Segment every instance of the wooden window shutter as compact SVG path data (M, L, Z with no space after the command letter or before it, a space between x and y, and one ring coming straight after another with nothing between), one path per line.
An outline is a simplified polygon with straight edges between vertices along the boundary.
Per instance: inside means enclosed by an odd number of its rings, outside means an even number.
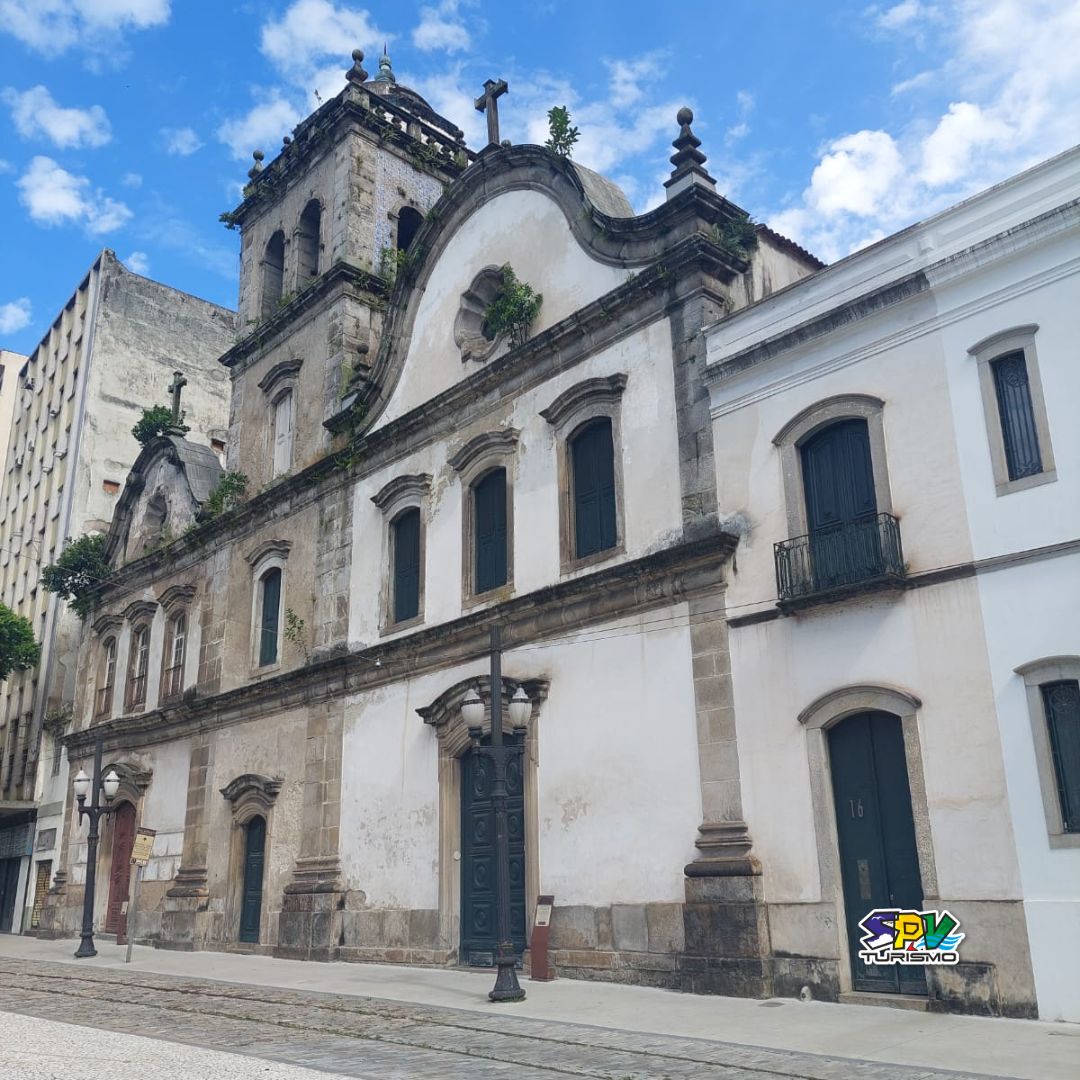
M414 508L405 511L396 518L393 525L393 613L395 622L401 622L416 617L419 611L420 551L420 509Z
M615 546L617 541L613 442L611 420L603 419L591 424L575 437L571 445L571 455L575 532L575 558L582 558Z
M261 579L262 594L260 630L259 666L265 666L275 663L278 658L279 613L281 593L281 569L271 569Z
M489 473L475 485L473 490L474 508L475 566L474 592L482 593L505 584L507 580L507 519L506 474L505 469L499 468Z

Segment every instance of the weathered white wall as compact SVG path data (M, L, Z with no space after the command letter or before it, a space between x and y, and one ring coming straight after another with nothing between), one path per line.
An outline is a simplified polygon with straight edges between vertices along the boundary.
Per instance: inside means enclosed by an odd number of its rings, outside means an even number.
M626 272L589 258L574 237L562 209L547 195L530 189L504 193L486 203L465 222L445 248L432 269L419 304L402 376L376 426L381 426L425 402L479 368L477 361L464 362L452 336L461 298L481 270L510 263L519 279L543 294L543 304L531 333L537 334L625 281Z
M367 477L357 485L355 497L350 642L376 641L380 633L381 589L386 577L386 527L383 514L370 500L393 477L427 472L433 476L426 536L425 623L445 622L462 614L461 556L463 491L458 474L446 461L476 434L512 426L520 431L513 479L514 591L518 595L560 580L557 459L554 429L540 414L561 392L587 378L624 372L629 376L620 407L623 454L625 555L612 557L612 563L643 555L671 537L681 526L670 334L666 320L642 329L532 390L497 405L489 414L462 428L452 440L431 445Z
M551 685L537 721L540 891L554 893L560 905L682 901L683 867L694 855L693 841L701 816L694 703L684 606L679 606L596 627L550 644L505 652L502 672L510 678L546 677ZM343 753L341 857L347 888L363 890L371 908L438 908L439 799L437 735L415 712L463 679L486 673L486 664L478 663L415 679L356 698L347 706Z

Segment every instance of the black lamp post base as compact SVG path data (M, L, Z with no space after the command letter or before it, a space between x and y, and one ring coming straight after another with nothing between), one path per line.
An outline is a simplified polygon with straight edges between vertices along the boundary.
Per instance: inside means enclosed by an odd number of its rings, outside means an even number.
M517 980L516 963L514 955L511 951L508 956L497 958L497 975L495 985L488 995L491 1002L513 1002L525 999L526 993Z
M74 953L75 958L87 958L97 956L97 951L94 945L92 936L88 935L83 935L78 950Z

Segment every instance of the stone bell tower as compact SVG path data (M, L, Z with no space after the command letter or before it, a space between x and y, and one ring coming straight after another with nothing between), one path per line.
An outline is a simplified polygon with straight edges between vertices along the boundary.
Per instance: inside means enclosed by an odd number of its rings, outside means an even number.
M385 50L373 79L363 67L363 52L355 50L344 90L300 123L271 162L257 149L242 203L222 220L241 231L240 340L223 358L233 377L229 468L247 474L252 489L302 468L328 452L331 437L322 423L337 410L342 387L377 351L383 310L399 259L432 206L474 156L465 146L461 130L434 111L420 95L397 82ZM281 405L284 394L291 394L285 413Z

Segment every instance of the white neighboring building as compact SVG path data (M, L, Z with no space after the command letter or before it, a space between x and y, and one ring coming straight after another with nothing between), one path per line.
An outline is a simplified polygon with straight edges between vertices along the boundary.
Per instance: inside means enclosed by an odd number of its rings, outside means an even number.
M1080 147L1061 155L717 322L708 333L707 357L720 513L745 529L726 597L744 811L763 876L772 951L812 984L843 994L861 990L926 993L945 1007L1080 1021L1080 527L1080 382L1076 311L1080 288ZM965 934L956 968L909 968L866 969L848 957L856 923L871 907L948 908Z
M229 407L228 381L215 360L234 341L235 313L128 271L110 250L103 250L38 345L11 374L18 387L0 475L0 601L32 621L43 653L38 668L13 674L0 685L0 931L37 931L43 895L58 867L61 827L69 784L60 741L70 721L75 688L75 660L82 623L63 603L40 587L41 569L57 560L67 540L107 528L125 478L141 447L130 432L145 407L166 402L174 369L185 373L184 411L194 434L224 449Z

